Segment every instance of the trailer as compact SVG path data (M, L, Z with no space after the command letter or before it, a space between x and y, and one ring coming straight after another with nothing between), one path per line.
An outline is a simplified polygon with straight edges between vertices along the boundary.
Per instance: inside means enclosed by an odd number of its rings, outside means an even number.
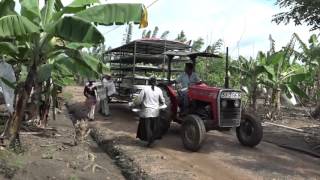
M168 72L179 73L183 71L183 68L180 67L176 68L172 68L168 66L169 59L165 52L170 51L190 51L191 47L188 45L180 42L158 39L139 39L129 43L113 49L109 50L104 54L104 58L110 66L112 76L115 82L117 92L116 99L120 100L129 101L147 85L150 83L148 81L150 76L156 76L158 83L164 83L168 82ZM171 68L169 72L169 68Z

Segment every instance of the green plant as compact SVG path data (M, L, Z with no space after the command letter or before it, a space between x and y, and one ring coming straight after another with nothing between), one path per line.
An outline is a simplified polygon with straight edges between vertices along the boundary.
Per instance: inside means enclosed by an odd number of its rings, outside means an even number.
M81 52L82 46L98 44L104 42L104 38L93 23L103 25L109 25L115 23L123 24L132 21L144 27L147 23L146 10L142 4L107 4L91 6L98 0L75 0L67 6L63 6L60 0L51 0L45 1L44 7L40 9L38 0L20 0L21 12L14 12L14 6L15 2L12 0L5 0L2 8L6 9L7 14L1 14L0 23L0 41L5 48L1 48L0 53L5 55L12 61L27 67L27 76L23 81L22 88L17 89L17 102L15 105L15 111L11 117L5 131L7 136L11 142L15 142L19 135L20 126L26 103L33 87L38 91L38 87L42 86L37 83L47 82L46 93L52 88L54 93L58 86L62 86L71 82L74 75L79 73L85 76L91 77L103 72L103 64L90 55ZM50 86L50 78L53 83L53 87Z

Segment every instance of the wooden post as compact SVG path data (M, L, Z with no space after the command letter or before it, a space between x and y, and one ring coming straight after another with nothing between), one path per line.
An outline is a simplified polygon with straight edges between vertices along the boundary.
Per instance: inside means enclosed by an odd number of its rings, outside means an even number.
M132 85L132 91L135 83L135 71L136 57L136 42L135 40L134 47L133 62L133 70Z
M168 72L167 77L169 83L171 80L171 63L174 56L168 56Z
M163 55L163 65L162 69L163 67L163 72L161 73L163 73L162 77L165 77L165 65L166 55ZM164 46L164 52L166 52L166 41L165 39Z
M229 74L228 76L229 68L229 50L227 46L226 51L226 61L225 74L226 72L225 77L225 84L224 85L227 90L229 87Z

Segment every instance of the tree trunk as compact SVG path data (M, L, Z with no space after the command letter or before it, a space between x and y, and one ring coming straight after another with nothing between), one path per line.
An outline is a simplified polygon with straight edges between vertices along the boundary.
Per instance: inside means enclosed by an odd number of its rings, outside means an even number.
M51 84L49 79L46 83L45 89L45 93L46 92L44 101L40 108L40 127L45 128L47 125L48 117L50 109L51 100L50 99L51 93L50 95L50 90Z
M276 92L275 107L275 108L278 114L279 112L280 114L281 108L281 90L282 89L278 88L277 87Z
M316 118L320 116L320 102L318 102L318 104L313 112L311 113L312 117Z
M252 86L253 86L252 90L251 94L252 92L252 98L251 96L252 102L252 104L251 104L254 111L256 111L257 107L257 103L256 105L257 101L257 84L256 80L257 81L255 77L253 80L253 82Z
M32 85L34 84L34 80L36 76L36 65L34 64L31 68L27 76L26 80L24 84L24 88L20 89L17 95L17 101L15 107L15 111L10 119L9 119L5 129L6 129L5 136L9 141L9 146L15 146L18 141L19 144L19 132L24 113L25 108L32 89Z

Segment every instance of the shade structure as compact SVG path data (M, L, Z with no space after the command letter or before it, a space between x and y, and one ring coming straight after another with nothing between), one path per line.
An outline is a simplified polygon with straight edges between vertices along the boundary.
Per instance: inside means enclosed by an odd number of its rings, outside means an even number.
M109 53L113 52L118 53L134 53L134 51L138 54L161 54L169 50L186 50L191 48L192 47L188 45L177 41L172 41L160 39L140 39L131 42L127 44L121 46L110 50L105 53ZM136 52L135 49L135 45L136 47Z
M211 53L203 52L186 51L173 51L169 50L165 52L162 54L169 56L186 56L190 58L190 59L194 59L198 57L207 57L222 58L221 56Z

